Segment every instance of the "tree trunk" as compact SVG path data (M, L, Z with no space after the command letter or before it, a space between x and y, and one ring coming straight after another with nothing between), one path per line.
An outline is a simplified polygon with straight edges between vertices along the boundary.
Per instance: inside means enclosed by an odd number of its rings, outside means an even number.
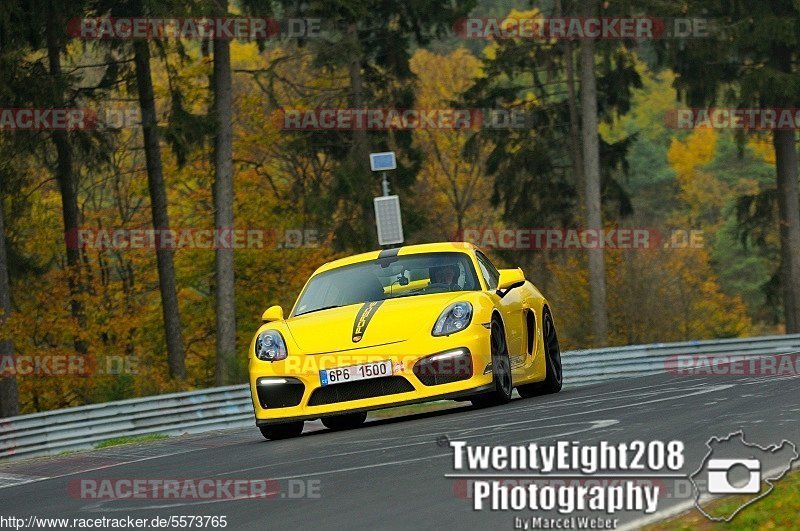
M361 185L356 191L360 196L358 203L361 207L361 223L369 240L364 242L352 242L366 249L373 248L377 243L377 232L370 191L374 189L371 182L372 174L369 164L369 144L366 130L355 128L352 134L352 144L350 154L350 160L356 178ZM350 90L350 106L354 109L364 109L364 94L362 68L361 46L358 37L357 24L353 22L348 25L347 33L352 45L353 54L349 66Z
M67 262L68 285L70 296L70 307L72 317L81 328L85 328L86 323L83 308L78 296L81 291L80 270L80 249L69 242L76 242L75 237L80 226L80 211L78 206L77 191L73 168L72 155L66 130L54 130L51 137L57 153L55 175L59 188L62 201L62 211L64 226ZM49 73L56 87L60 83L62 72L60 61L61 48L56 37L56 13L51 13L46 26L46 33ZM75 338L74 347L80 354L86 354L88 349L85 341ZM59 89L55 96L54 107L64 106L63 96Z
M361 69L361 51L358 39L357 26L354 22L348 26L348 36L354 44L353 56L351 59L349 67L350 87L350 104L352 108L359 109L364 107L363 80ZM361 157L362 154L368 156L368 148L366 130L355 128L353 131L353 142L351 154L359 170L368 169L367 162L368 159Z
M585 202L583 155L581 151L581 131L575 84L575 63L574 46L572 41L567 40L563 44L569 115L570 123L569 129L570 145L570 154L574 168L577 197L577 205L580 219L583 220L585 216L584 208ZM561 2L557 0L556 5L556 17L562 16L561 7ZM575 11L570 9L567 14L572 15Z
M776 156L776 168L781 256L781 273L786 333L800 333L800 200L798 196L798 157L795 145L795 132L791 130L775 130L773 134L773 143Z
M10 288L7 258L2 198L0 198L0 314L0 325L4 324L11 311ZM15 416L19 414L18 391L16 377L13 373L10 377L0 377L0 418ZM13 345L10 339L0 339L0 360L5 357L13 355Z
M136 39L133 44L136 76L141 113L149 192L151 203L153 225L156 231L164 231L169 229L166 193L161 159L159 135L157 129L155 102L150 67L150 57L148 41ZM173 378L182 379L186 377L184 348L177 296L172 249L162 244L161 239L156 238L156 254L168 358L169 375Z
M587 39L581 43L581 66L580 70L582 126L586 215L586 229L598 231L602 230L601 192L597 103L595 68L595 44L593 40ZM608 329L606 299L606 289L604 255L603 249L599 247L588 250L589 274L593 342L597 346L603 346L607 343ZM596 1L591 1L589 8L589 17L596 14Z
M219 232L234 228L233 196L232 127L232 86L229 41L221 39L214 42L213 82L214 98L214 116L216 128L214 158L215 176L214 187L215 227ZM230 378L229 371L236 352L236 339L234 254L232 249L216 249L215 259L217 344L216 349L216 385L228 384ZM216 0L219 15L223 16L227 13L228 5L227 0Z
M570 118L570 127L569 131L570 139L570 150L574 167L575 168L576 188L578 199L578 209L582 214L585 203L585 184L583 155L581 151L581 143L580 120L578 112L575 88L573 44L568 41L565 44L565 60L567 80L569 114Z

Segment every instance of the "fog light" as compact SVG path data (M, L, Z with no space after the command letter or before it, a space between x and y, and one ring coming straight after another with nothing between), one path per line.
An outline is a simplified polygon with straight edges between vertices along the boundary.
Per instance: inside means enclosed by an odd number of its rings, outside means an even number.
M428 356L416 362L413 368L414 375L426 386L438 385L466 380L472 377L473 371L472 357L470 351L464 348L443 352Z
M260 378L257 382L258 385L269 385L284 384L288 383L287 378Z

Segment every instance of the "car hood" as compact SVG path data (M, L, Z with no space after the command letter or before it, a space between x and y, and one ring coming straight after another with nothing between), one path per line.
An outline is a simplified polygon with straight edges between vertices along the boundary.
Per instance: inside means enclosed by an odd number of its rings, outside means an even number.
M429 334L437 318L448 304L455 301L469 299L469 293L461 292L449 292L439 294L421 295L363 303L314 312L289 318L285 323L295 341L304 353L324 353L348 350L403 341L408 339L412 334Z

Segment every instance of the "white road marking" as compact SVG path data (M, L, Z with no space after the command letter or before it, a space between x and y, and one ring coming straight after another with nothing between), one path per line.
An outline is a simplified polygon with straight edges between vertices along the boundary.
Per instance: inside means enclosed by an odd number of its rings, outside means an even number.
M112 463L87 469L84 469L63 474L43 477L36 477L36 479L22 483L4 485L0 485L0 488L5 488L17 486L23 484L34 483L49 480L62 478L115 467L166 457L184 454L202 450L206 448L195 448L193 449L185 450L154 456L147 457L124 462Z
M571 413L564 413L547 417L539 417L535 420L559 420L567 417L587 415L622 409L626 409L659 402L680 400L688 397L711 393L734 387L733 383L702 388L690 393L685 393L678 395L627 404L589 409ZM360 444L371 442L378 442L402 439L427 438L432 440L447 430L443 429L435 432L430 432L414 435L410 435L404 434L399 436L371 439L359 441ZM504 425L510 425L517 424L520 422L512 422ZM464 431L455 429L455 432ZM471 417L470 420L474 419L476 417Z
M10 474L0 474L0 488L2 488L30 483L43 479L48 479L40 476L33 476Z
M280 465L293 464L315 460L328 459L334 457L353 455L381 451L412 447L422 445L429 445L433 444L433 440L426 440L412 443L389 446L383 446L367 449L357 450L328 455L323 455L291 461L286 461L226 472L224 474L229 474L249 471L257 469L264 469ZM548 428L568 426L590 422L594 424L589 430L599 429L603 429L618 423L619 421L615 419L603 420L565 423L559 424L549 424ZM465 439L476 438L495 434L498 430L494 429L492 433L481 434L466 436L459 435L458 438ZM542 429L541 427L531 426L503 431L503 433L522 431L530 429ZM483 426L482 429L503 427L511 424L500 424L492 426ZM541 419L530 419L527 423L532 424L537 422ZM557 435L550 435L543 437L544 441ZM574 433L580 433L588 430L579 430ZM573 434L573 432L562 434L557 436ZM223 475L223 474L216 474L211 477Z
M208 500L144 506L134 506L111 508L104 507L107 503L118 501L129 501L127 500L106 500L84 507L80 510L85 510L93 512L113 512L146 510L205 505L238 501L255 498L255 495L228 499ZM415 457L407 459L350 467L272 478L268 478L273 481L296 479L336 474L381 467L397 465L435 459L442 457L452 457L452 452L422 457ZM603 428L619 422L610 418L609 420L589 421L592 425L588 427L550 435L540 440L554 439ZM215 477L263 469L270 465L259 466L216 474L208 477ZM477 435L464 438L474 438L479 436ZM584 423L571 423L575 425Z

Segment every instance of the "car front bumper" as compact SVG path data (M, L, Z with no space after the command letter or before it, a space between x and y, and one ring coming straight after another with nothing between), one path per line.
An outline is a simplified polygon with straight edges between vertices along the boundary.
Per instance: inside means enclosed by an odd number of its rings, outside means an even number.
M454 335L415 341L409 340L324 354L289 355L284 361L266 362L250 356L250 386L257 426L301 420L311 420L336 414L358 412L442 399L456 399L493 390L489 331L481 325L475 324ZM325 385L321 385L320 370L387 360L391 361L393 369L391 376Z

